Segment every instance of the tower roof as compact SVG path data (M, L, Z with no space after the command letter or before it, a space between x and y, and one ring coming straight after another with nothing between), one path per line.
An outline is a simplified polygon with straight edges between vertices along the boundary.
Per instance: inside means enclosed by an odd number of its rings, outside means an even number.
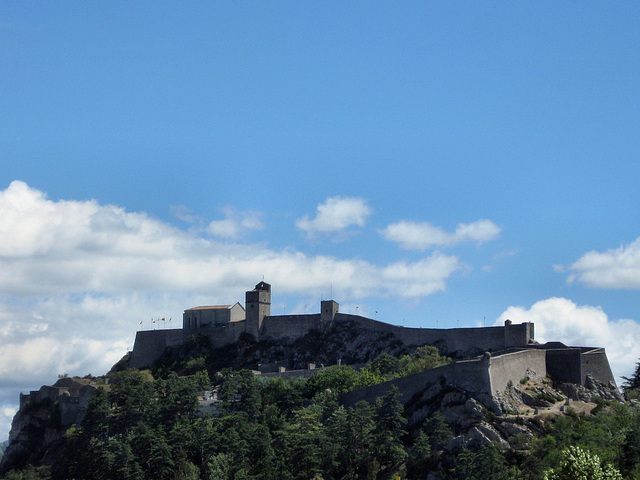
M204 310L216 310L229 309L232 307L229 305L215 305L213 306L200 306L187 309L184 311Z

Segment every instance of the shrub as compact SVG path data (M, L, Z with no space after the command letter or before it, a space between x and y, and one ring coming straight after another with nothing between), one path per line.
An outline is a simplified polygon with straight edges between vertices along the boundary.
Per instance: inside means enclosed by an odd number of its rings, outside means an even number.
M571 446L562 452L562 462L559 468L545 471L544 476L544 480L622 480L622 476L619 471L609 464L603 466L598 456L591 454L587 451L575 446Z

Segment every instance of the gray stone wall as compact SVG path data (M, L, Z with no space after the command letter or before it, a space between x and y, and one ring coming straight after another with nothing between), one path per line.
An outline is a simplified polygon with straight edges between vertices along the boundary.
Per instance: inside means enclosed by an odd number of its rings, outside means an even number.
M478 394L491 394L491 385L489 373L489 361L483 357L471 360L461 361L379 384L374 386L361 388L345 394L341 397L341 402L346 406L352 406L362 400L372 403L379 397L384 395L393 387L397 388L400 395L399 400L404 405L417 393L439 383L456 386L467 391Z
M581 377L582 385L586 385L586 379L587 375L591 375L595 379L605 384L612 383L616 385L615 379L611 370L604 348L596 348L590 350L581 352Z
M377 398L384 395L393 387L397 388L400 395L399 401L405 405L414 395L424 390L429 390L434 395L440 391L437 384L454 386L475 395L485 394L491 395L504 390L511 381L516 386L519 381L533 371L540 376L546 377L545 350L524 349L503 355L493 356L486 354L474 359L455 362L447 365L390 381L381 384L363 388L344 394L341 398L342 403L347 406L354 406L360 399L373 404Z
M256 330L261 308L267 309L268 305L262 302L250 303L254 300L260 300L259 294L268 293L253 291L248 305L246 321L232 322L222 325L194 329L138 331L129 365L134 368L139 368L149 365L159 357L166 347L180 345L194 334L208 336L215 348L237 341L242 332L252 333L257 341L261 338L294 340L305 335L311 330L322 326L322 314L267 316L262 320L262 326L258 335ZM373 332L386 332L392 334L408 346L436 345L443 354L461 357L484 351L500 351L506 348L506 343L526 346L532 339L532 324L519 324L506 327L488 327L445 329L408 328L394 325L359 316L332 312L335 322L351 322L360 327ZM252 326L249 313L254 310ZM254 305L253 310L249 305Z
M189 334L193 334L193 330L171 329L173 330L158 330L138 331L135 338L134 347L129 360L129 366L132 368L140 368L148 366L161 356L165 349L169 346L176 346L182 344Z
M513 324L511 320L506 320L504 327L504 348L518 347L520 346L527 345L530 341L534 339L534 324L532 323Z
M583 385L581 362L581 353L579 349L575 348L564 348L562 349L550 349L546 350L546 361L547 373L554 379L563 382L573 383Z
M505 334L507 327L502 326L448 329L411 328L397 326L363 317L340 313L335 316L336 321L353 321L370 330L388 332L393 334L407 345L412 346L419 346L427 344L437 345L441 352L448 355L463 356L469 352L498 351L514 346L525 346L533 340L533 325L529 323L517 324L508 326L509 333Z
M520 380L534 373L540 377L544 378L547 374L546 365L546 353L544 350L532 349L526 349L502 355L491 357L489 373L492 393L501 392L505 390L510 382L517 386Z
M263 322L263 328L261 334L261 338L277 339L287 339L291 340L299 338L307 334L310 330L320 327L320 314L312 314L310 315L287 315L266 317Z
M245 332L245 321L231 322L223 326L211 327L206 327L198 329L189 329L185 330L181 329L137 331L133 350L129 360L129 368L142 368L151 365L154 361L160 357L167 347L173 347L182 345L194 335L202 335L209 338L213 347L217 348L237 341L241 334Z
M213 347L218 348L231 343L238 341L241 334L245 332L245 321L241 321L237 322L232 322L223 327L213 328L207 329L206 333L210 340Z
M86 413L89 400L93 394L96 388L94 385L86 385L77 382L70 378L64 378L58 380L54 386L44 385L37 391L31 391L30 394L20 394L20 409L23 410L26 406L27 402L35 404L47 399L53 403L57 401L61 416L61 426L67 426L81 422Z

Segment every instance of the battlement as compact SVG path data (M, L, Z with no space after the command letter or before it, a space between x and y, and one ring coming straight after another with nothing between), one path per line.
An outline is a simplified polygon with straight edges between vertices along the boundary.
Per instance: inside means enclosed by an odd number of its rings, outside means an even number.
M205 307L196 307L185 310L182 330L158 330L137 332L134 348L129 363L130 367L139 368L149 365L163 353L166 348L182 344L194 334L208 337L213 347L221 347L237 341L243 333L251 335L255 340L267 339L293 341L304 336L314 329L325 328L333 322L349 322L365 330L373 332L385 332L396 337L400 342L410 347L429 345L436 345L441 353L458 358L465 358L486 351L500 351L508 348L528 346L534 343L534 323L514 324L508 319L503 326L445 329L413 328L398 326L361 316L340 313L338 303L333 300L322 300L320 306L320 314L271 315L271 285L263 281L257 284L254 289L246 292L244 309L240 304Z

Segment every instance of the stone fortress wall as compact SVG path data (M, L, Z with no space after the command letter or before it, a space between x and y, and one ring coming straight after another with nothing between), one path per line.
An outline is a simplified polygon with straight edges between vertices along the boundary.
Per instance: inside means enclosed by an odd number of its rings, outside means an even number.
M150 365L169 347L181 345L197 334L209 337L213 347L220 347L237 341L243 333L252 335L256 340L294 340L302 337L312 330L330 326L332 322L349 322L365 330L389 333L409 347L435 344L443 355L470 360L455 362L447 366L394 381L403 384L422 383L432 376L444 376L447 380L475 391L489 393L503 390L509 381L515 382L526 376L527 368L541 376L549 375L561 381L584 385L588 375L604 384L615 383L604 349L587 347L568 347L557 342L541 346L534 341L534 323L514 324L508 319L503 326L446 329L412 328L393 325L361 316L340 313L338 304L332 300L322 301L320 314L288 315L270 316L271 286L261 281L246 297L246 316L244 320L235 319L225 323L197 328L188 328L194 323L190 319L194 309L185 310L184 328L180 330L158 330L137 332L134 348L130 355L129 367L140 368ZM221 307L196 307L201 315L206 308L217 309ZM487 357L485 352L493 352L493 356Z
M437 345L441 352L448 355L465 356L472 352L496 351L518 346L525 346L534 341L534 326L530 323L513 325L508 320L504 326L446 329L412 328L393 325L361 316L340 313L338 304L331 300L321 301L321 314L283 315L270 315L271 286L261 281L253 291L247 292L246 303L246 318L242 320L234 319L225 323L211 324L194 328L193 316L195 311L203 317L207 315L206 308L220 310L220 307L196 307L184 311L183 329L138 331L128 365L134 368L141 368L149 365L159 357L166 348L183 344L194 335L202 335L209 338L213 347L220 347L237 341L242 333L251 334L255 339L294 340L302 337L311 331L334 322L350 322L369 331L386 332L391 334L408 346Z
M437 345L443 354L461 356L471 351L496 351L517 346L524 346L532 341L533 324L528 323L491 327L442 329L414 328L397 326L356 315L337 313L331 321L340 322L350 322L369 331L390 333L408 346ZM138 331L128 364L135 369L150 365L164 352L165 348L181 345L195 335L202 335L209 338L213 347L217 348L237 341L242 333L248 333L244 321L239 321L220 326L191 329L156 330ZM327 324L322 321L320 313L305 315L284 315L264 317L259 335L259 339L284 340L294 340L302 337L312 330Z
M48 399L52 403L58 403L61 417L60 420L62 426L66 426L81 422L86 412L89 400L96 389L96 385L84 379L64 377L58 380L53 386L45 385L38 390L32 391L28 394L20 393L20 410L24 410L27 404L35 405Z
M405 405L417 394L422 393L424 398L432 397L439 393L443 385L453 386L482 398L493 398L500 397L510 385L517 385L522 379L533 376L543 378L550 374L555 380L582 385L588 384L588 377L602 384L615 388L615 381L603 349L599 348L561 347L557 344L548 349L543 346L536 348L519 348L493 355L488 352L473 359L458 361L426 371L346 393L340 399L345 406L353 406L359 401L364 400L370 403L375 403L376 398L383 396L392 388L396 388L399 394L399 401ZM569 364L565 363L569 357L574 361Z
M432 386L435 392L439 392L442 384L453 385L474 394L491 394L488 365L483 358L469 360L464 360L389 381L369 387L365 387L343 394L341 398L341 403L348 407L353 406L359 401L364 400L374 404L376 399L386 394L393 386L398 390L400 403L405 404L417 393Z

